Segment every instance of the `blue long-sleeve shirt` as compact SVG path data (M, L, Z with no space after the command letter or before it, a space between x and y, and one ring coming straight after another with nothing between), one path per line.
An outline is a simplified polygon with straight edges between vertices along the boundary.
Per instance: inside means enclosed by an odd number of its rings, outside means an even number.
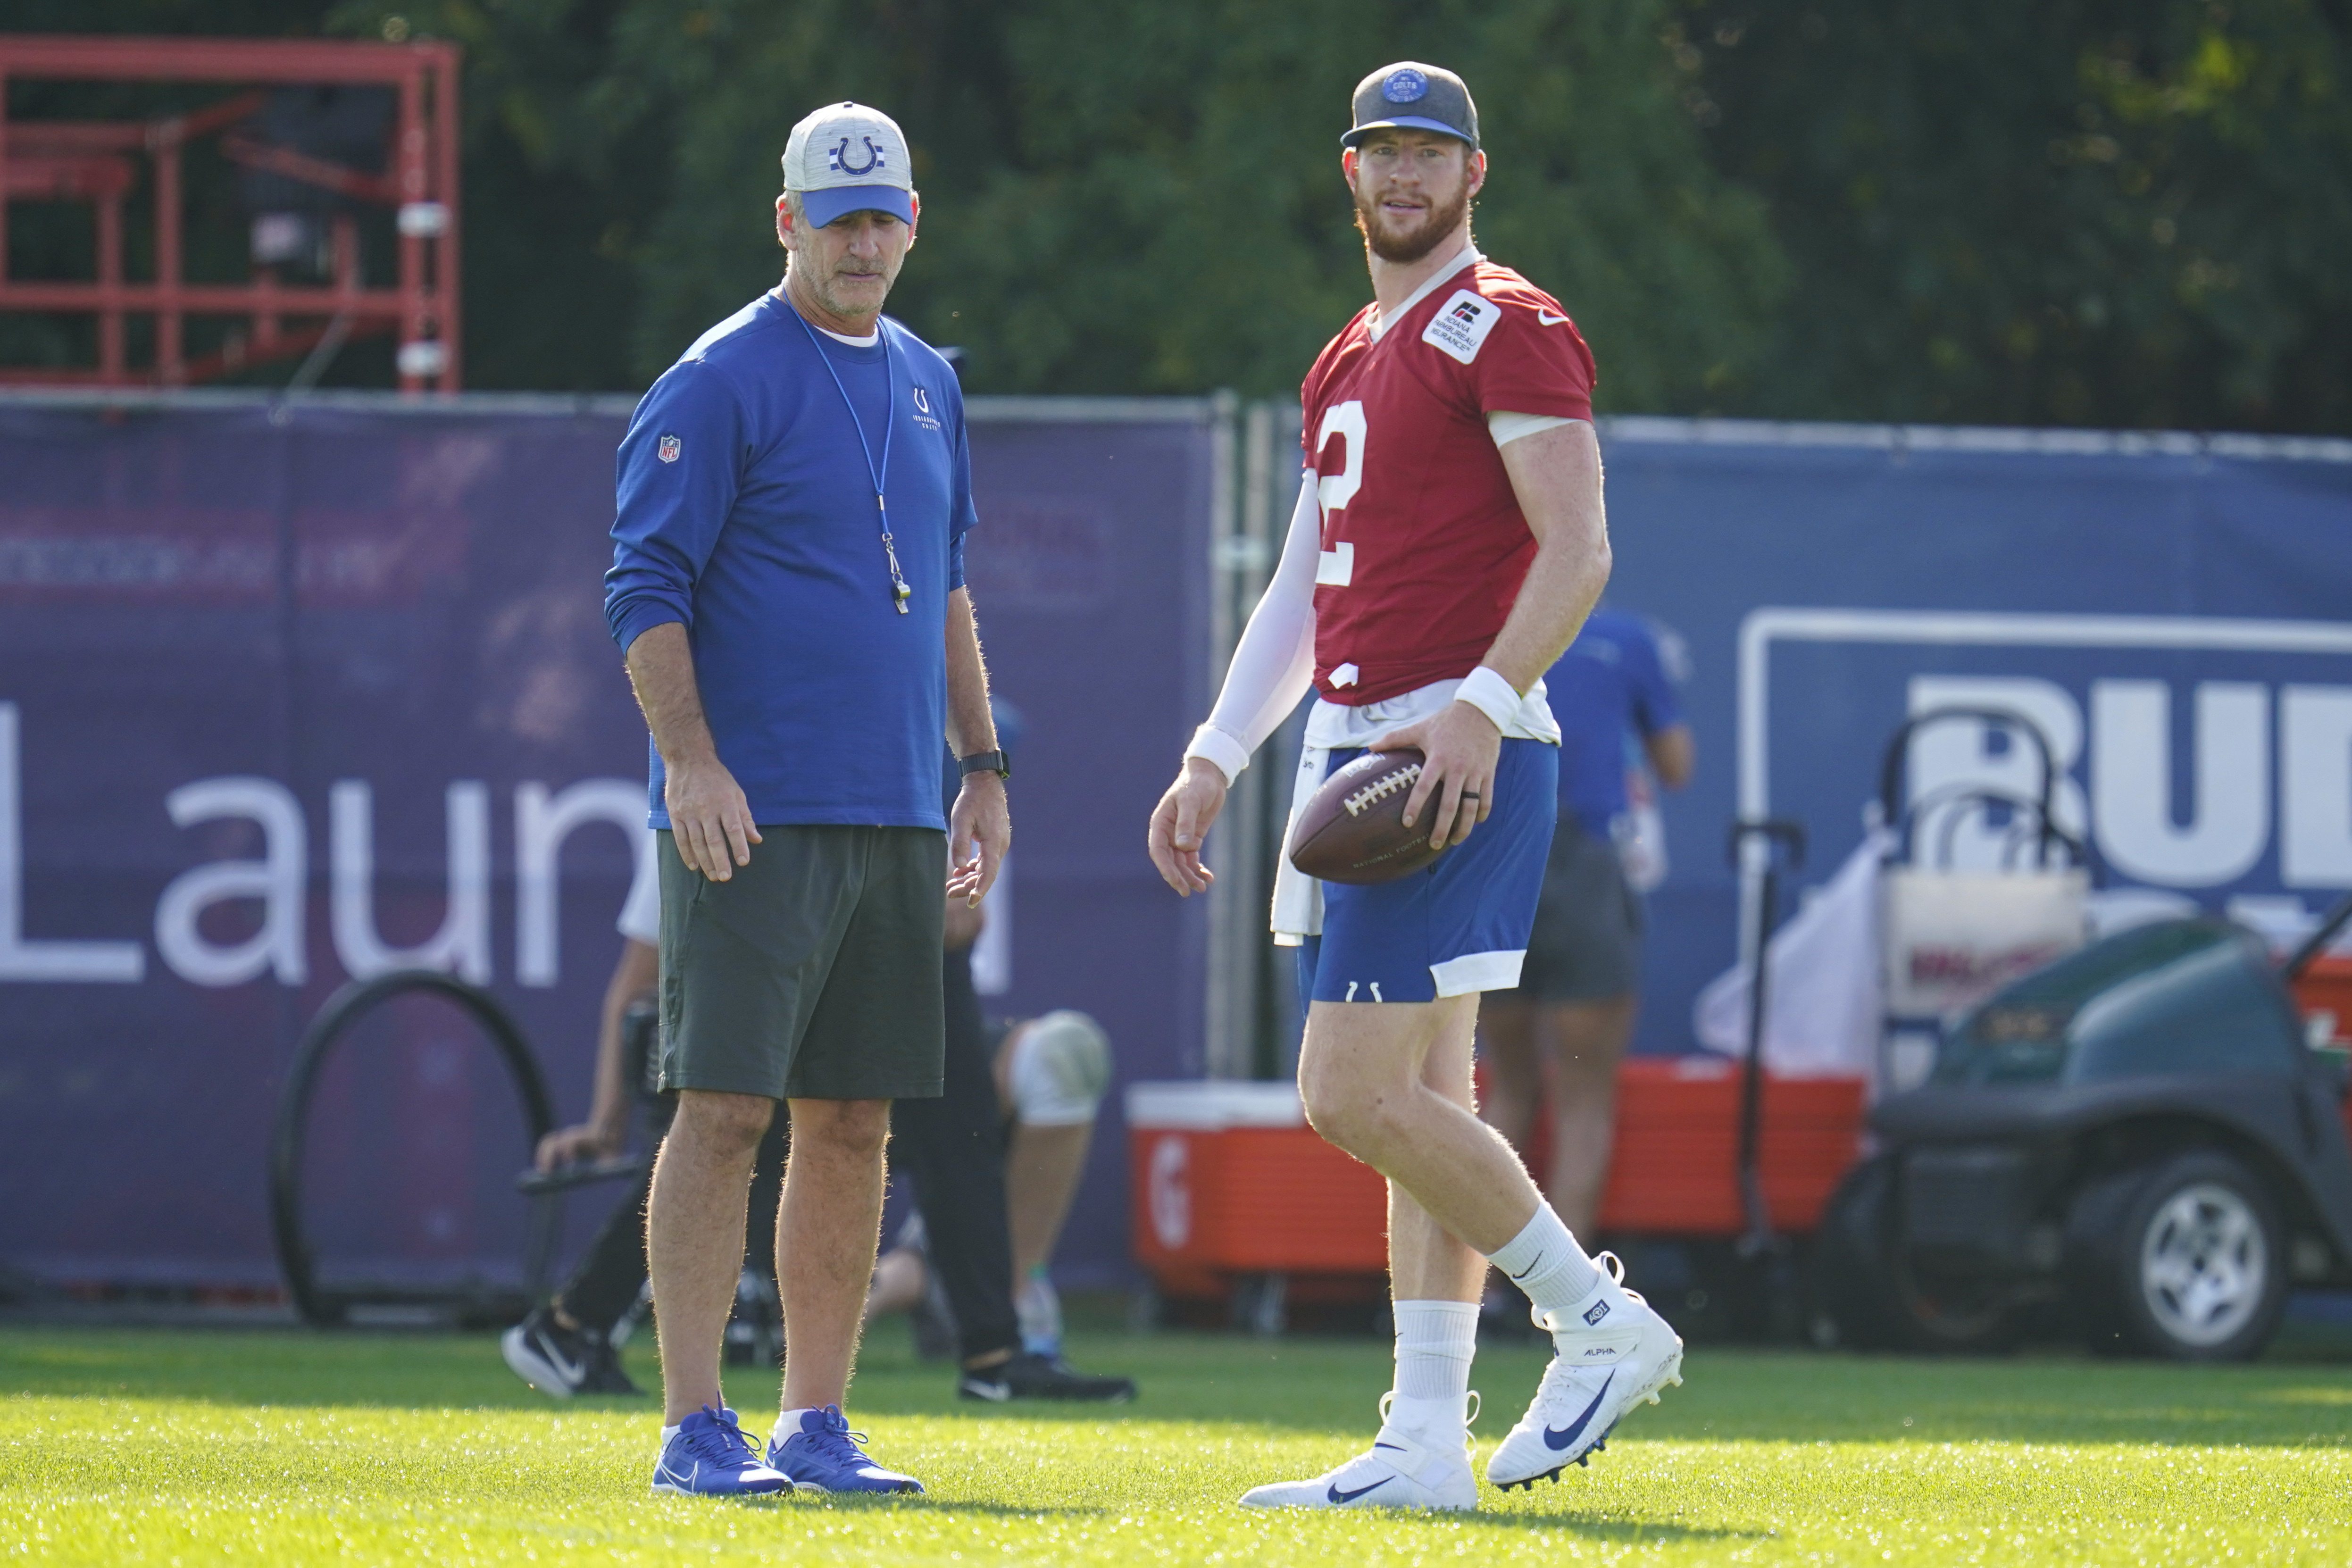
M607 624L623 651L648 628L673 621L688 627L702 702L719 757L744 790L755 822L943 827L937 768L946 716L945 610L948 593L961 584L962 537L976 521L961 388L949 363L906 329L885 317L881 342L866 349L809 331L789 305L770 292L705 333L641 400L618 453L614 565L605 577ZM866 449L880 463L885 427L891 431L885 484L889 523L910 596L906 615L897 614ZM650 823L667 827L658 751L650 756ZM843 398L855 400L867 447Z

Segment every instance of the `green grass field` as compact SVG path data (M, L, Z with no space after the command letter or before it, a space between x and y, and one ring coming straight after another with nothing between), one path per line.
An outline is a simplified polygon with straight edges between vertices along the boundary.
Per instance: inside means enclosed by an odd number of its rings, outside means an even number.
M488 1338L14 1330L0 1332L0 1559L114 1563L383 1562L1345 1563L1349 1568L1465 1561L1786 1563L2345 1563L2352 1561L2352 1377L2342 1365L2191 1369L2053 1359L1931 1362L1796 1353L1694 1352L1685 1386L1630 1419L1591 1468L1464 1516L1245 1514L1230 1500L1258 1479L1317 1472L1367 1441L1388 1370L1385 1346L1370 1342L1089 1337L1074 1348L1083 1363L1139 1376L1143 1398L1114 1414L959 1405L940 1369L914 1364L896 1330L877 1335L852 1403L878 1458L925 1478L930 1496L898 1503L796 1500L730 1506L647 1495L656 1424L649 1404L551 1404L512 1381ZM1515 1418L1540 1367L1533 1350L1482 1354L1475 1379L1490 1403L1477 1430L1490 1444ZM731 1395L746 1411L772 1409L775 1380L738 1373Z

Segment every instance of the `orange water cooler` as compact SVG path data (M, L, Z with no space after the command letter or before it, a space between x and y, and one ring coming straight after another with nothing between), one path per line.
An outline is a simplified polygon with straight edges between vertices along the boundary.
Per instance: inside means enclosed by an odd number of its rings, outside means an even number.
M1600 1229L1604 1236L1734 1237L1745 1229L1738 1167L1741 1065L1721 1056L1631 1058L1621 1066L1611 1166L1601 1208ZM1867 1086L1859 1077L1791 1079L1766 1073L1762 1086L1759 1160L1767 1208L1775 1230L1800 1236L1812 1231L1839 1181L1859 1155Z
M1129 1089L1135 1255L1167 1298L1224 1299L1242 1282L1281 1277L1295 1300L1377 1298L1385 1270L1385 1184L1376 1173L1325 1142L1307 1125L1292 1082L1189 1082L1137 1084ZM1739 1066L1721 1057L1633 1058L1621 1068L1616 1135L1600 1226L1603 1236L1729 1239L1744 1229L1737 1168ZM1767 1074L1763 1094L1762 1183L1776 1228L1806 1234L1859 1150L1866 1095L1862 1079L1787 1079Z
M1307 1125L1295 1084L1289 1082L1187 1081L1132 1085L1125 1096L1132 1158L1132 1232L1137 1258L1164 1296L1179 1299L1223 1299L1244 1279L1280 1275L1301 1299L1321 1283L1346 1296L1374 1292L1385 1270L1386 1184L1376 1173L1325 1142Z

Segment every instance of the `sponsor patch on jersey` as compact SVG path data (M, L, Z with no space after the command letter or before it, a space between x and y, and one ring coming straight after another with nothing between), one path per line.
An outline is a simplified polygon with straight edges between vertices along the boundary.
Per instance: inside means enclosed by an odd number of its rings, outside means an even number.
M682 454L682 440L675 435L665 435L660 437L657 446L657 459L666 464L676 463Z
M1500 305L1473 290L1459 289L1440 307L1423 335L1423 340L1465 365L1472 363L1502 313Z

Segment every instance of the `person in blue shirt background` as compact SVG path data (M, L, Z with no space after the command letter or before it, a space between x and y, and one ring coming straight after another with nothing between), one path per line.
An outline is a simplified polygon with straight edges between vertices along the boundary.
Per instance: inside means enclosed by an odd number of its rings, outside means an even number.
M1003 774L963 564L963 538L975 521L961 387L947 361L880 310L914 240L919 213L905 137L887 114L847 102L806 116L789 137L774 223L789 259L783 282L703 335L640 402L620 449L606 615L651 731L650 802L660 873L661 1089L677 1091L677 1112L657 1160L646 1223L666 1405L655 1490L723 1496L790 1490L919 1492L919 1482L871 1462L841 1412L877 1238L891 1100L940 1096L944 1065L942 889L974 904L987 892L1011 841ZM752 1157L780 1099L788 1105L793 1143L776 1228L786 1349L782 1412L764 1455L725 1405L719 1384L720 1339L736 1294ZM939 768L942 736L961 761L961 790L943 815Z
M1631 736L1662 785L1679 790L1692 776L1696 753L1677 693L1685 660L1679 637L1633 615L1604 605L1591 615L1574 643L1545 677L1548 697L1561 731L1559 816L1519 987L1487 994L1478 1020L1487 1079L1483 1114L1524 1154L1540 1105L1549 1104L1552 1121L1546 1194L1572 1234L1592 1235L1609 1163L1617 1070L1631 1037L1637 1008L1643 913L1624 866L1633 837L1627 750Z

